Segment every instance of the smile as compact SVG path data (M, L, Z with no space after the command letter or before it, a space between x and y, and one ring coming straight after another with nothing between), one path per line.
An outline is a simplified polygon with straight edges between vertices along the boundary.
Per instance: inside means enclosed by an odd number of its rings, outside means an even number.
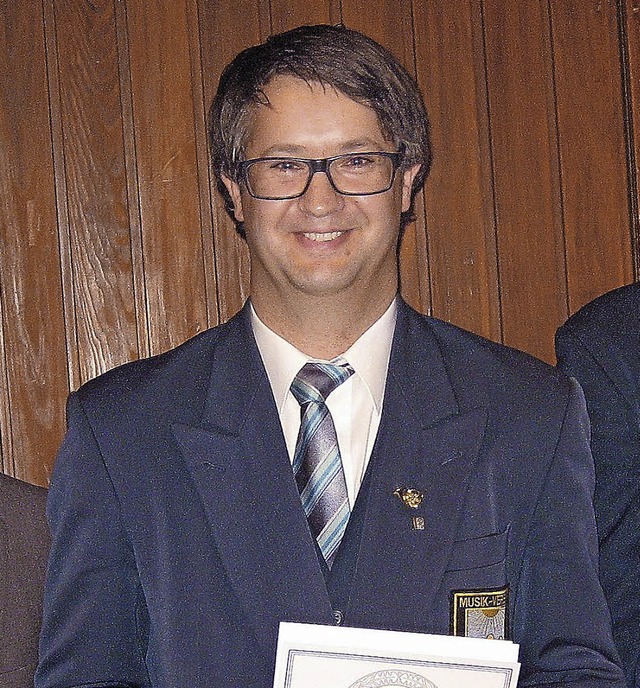
M341 236L345 232L337 231L332 232L318 233L303 233L304 237L309 239L313 241L321 242L325 242L333 240Z

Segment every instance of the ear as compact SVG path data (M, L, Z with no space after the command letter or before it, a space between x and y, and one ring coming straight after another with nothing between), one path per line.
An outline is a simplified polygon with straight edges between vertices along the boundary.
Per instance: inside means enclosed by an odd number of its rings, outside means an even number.
M223 175L221 177L222 181L231 197L233 204L235 218L237 222L244 222L244 217L242 207L241 192L238 183Z
M403 172L402 185L402 212L406 212L410 208L412 195L413 183L416 175L420 169L420 165L416 164Z

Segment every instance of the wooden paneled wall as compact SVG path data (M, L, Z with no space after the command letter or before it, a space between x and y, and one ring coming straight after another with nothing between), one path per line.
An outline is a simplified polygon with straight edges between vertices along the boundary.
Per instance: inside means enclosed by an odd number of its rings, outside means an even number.
M407 232L401 253L403 293L419 309L553 361L553 331L569 314L597 295L638 277L638 168L640 137L640 0L192 0L0 0L0 425L2 470L32 482L46 484L64 428L64 398L84 381L127 360L160 352L231 316L247 297L248 256L212 189L206 150L205 113L222 67L239 49L300 23L339 22L366 32L393 50L420 82L431 116L436 160L415 223Z

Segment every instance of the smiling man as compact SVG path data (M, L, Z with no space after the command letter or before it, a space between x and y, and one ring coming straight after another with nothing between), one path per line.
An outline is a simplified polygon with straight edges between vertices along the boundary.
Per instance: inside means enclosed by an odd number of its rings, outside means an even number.
M51 482L49 512L54 541L48 579L37 688L136 686L171 688L271 687L280 620L510 639L520 644L521 686L623 687L596 568L597 548L592 504L593 476L584 403L576 384L539 361L413 311L398 296L397 245L430 165L427 117L415 82L385 49L361 34L342 27L318 26L295 29L242 52L224 71L210 114L211 156L219 185L251 255L251 299L236 317L164 355L116 369L81 388L68 402L69 427Z

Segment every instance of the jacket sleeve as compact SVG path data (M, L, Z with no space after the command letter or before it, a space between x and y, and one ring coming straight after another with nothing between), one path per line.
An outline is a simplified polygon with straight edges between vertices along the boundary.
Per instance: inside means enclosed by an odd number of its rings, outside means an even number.
M519 687L543 686L586 688L622 687L624 683L617 654L612 641L610 617L597 575L597 542L592 500L594 481L593 465L589 449L589 428L583 396L577 384L572 383L565 415L552 460L550 464L534 510L525 547L517 601L514 611L514 640L526 638L521 647L522 672Z
M640 351L621 352L614 346L607 347L607 356L601 356L590 341L566 326L559 330L556 339L558 365L563 371L577 379L584 391L591 424L591 447L596 470L595 508L600 546L600 578L611 610L614 639L619 650L629 685L640 686L640 506L640 408L638 402L638 389L640 380L627 379L624 363L625 356L640 355Z
M68 688L145 687L150 685L145 666L146 609L133 555L113 485L78 397L72 394L68 403L68 430L56 460L49 493L47 512L52 534L52 548L45 590L45 604L40 646L40 661L35 680L36 688Z

